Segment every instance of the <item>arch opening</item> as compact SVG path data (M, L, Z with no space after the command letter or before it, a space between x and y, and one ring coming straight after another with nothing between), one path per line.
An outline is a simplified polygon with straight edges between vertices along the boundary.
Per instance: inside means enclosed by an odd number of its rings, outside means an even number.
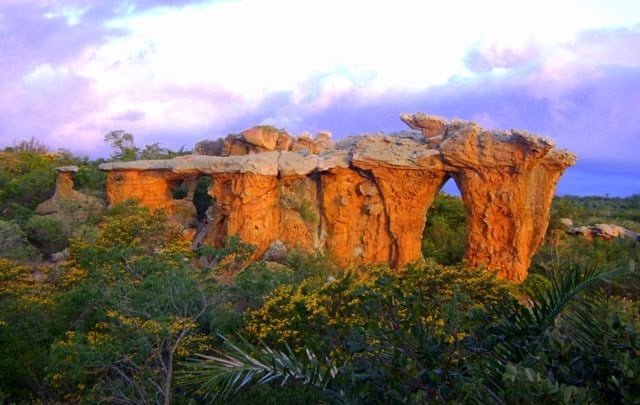
M467 220L467 213L458 188L454 180L449 178L438 193L427 211L425 227L423 232L422 247L422 253L425 258L431 258L441 265L453 265L461 262L464 257Z

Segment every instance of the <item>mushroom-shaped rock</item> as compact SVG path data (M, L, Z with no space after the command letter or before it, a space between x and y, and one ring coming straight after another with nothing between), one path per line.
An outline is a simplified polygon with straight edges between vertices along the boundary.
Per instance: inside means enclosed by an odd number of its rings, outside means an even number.
M81 219L99 212L104 209L104 205L102 201L95 197L74 190L73 175L80 170L77 166L62 166L55 169L57 173L55 189L53 196L49 199L39 204L35 209L35 213L39 215L53 215L58 217L65 222L72 216L77 219Z

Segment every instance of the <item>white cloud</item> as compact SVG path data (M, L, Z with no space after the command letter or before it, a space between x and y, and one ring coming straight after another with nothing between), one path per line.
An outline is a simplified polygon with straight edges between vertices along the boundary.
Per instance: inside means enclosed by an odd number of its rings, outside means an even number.
M51 11L44 14L45 18L56 18L61 17L66 18L67 25L72 26L77 25L80 21L83 15L88 11L89 7L84 7L82 8L71 5L59 7L54 11Z
M603 2L574 0L503 1L345 0L242 0L238 1L217 1L180 7L159 7L139 14L128 2L104 25L126 33L109 38L105 43L84 49L76 58L60 66L44 63L22 77L27 86L44 88L60 78L81 77L99 102L76 117L75 121L50 129L53 134L82 134L94 140L135 112L135 120L124 121L129 130L150 133L171 128L186 132L204 128L219 128L244 116L251 116L276 94L285 94L277 101L288 104L264 112L270 122L299 124L296 117L329 107L340 98L348 97L354 103L365 103L392 93L408 94L445 84L455 77L476 78L478 73L465 67L465 57L471 48L476 50L480 66L495 73L524 65L535 58L540 67L528 75L525 84L540 98L558 98L586 78L597 78L598 70L585 63L585 59L624 58L625 63L638 64L637 57L625 56L623 46L614 56L605 46L576 49L570 47L583 30L611 26L629 26L640 21L640 2L629 0ZM65 18L69 26L78 23L88 11L85 7L59 6L47 15L51 18ZM558 111L568 107L559 103Z

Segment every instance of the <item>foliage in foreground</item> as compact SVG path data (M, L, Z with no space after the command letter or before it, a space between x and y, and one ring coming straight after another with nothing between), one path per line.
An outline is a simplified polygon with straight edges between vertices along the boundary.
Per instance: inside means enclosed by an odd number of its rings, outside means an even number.
M71 262L61 265L25 265L9 259L0 259L0 396L4 401L58 403L78 402L149 403L189 400L187 393L175 384L174 372L177 361L195 353L210 350L217 342L216 333L232 333L242 326L242 312L247 308L256 308L262 306L262 296L282 284L299 282L304 278L325 278L328 267L324 259L291 252L282 264L254 262L236 276L231 284L218 283L219 273L228 271L227 263L233 263L233 258L244 254L249 247L234 239L216 251L217 265L202 268L193 265L197 261L178 229L174 228L163 213L151 211L132 202L113 207L105 213L97 227L86 227L70 245Z
M325 258L292 251L279 263L254 262L240 272L241 260L252 249L237 239L218 249L200 249L197 261L164 216L129 203L109 210L96 228L93 222L72 225L76 236L71 245L72 262L62 265L38 263L39 257L69 244L60 223L34 216L33 209L52 194L56 166L74 164L81 168L74 178L76 188L98 195L104 188L104 174L97 170L97 164L62 151L53 154L32 140L0 153L0 311L0 402L19 403L111 402L115 403L160 402L193 403L231 395L234 403L397 402L419 401L500 403L561 402L632 403L639 399L640 289L637 279L610 280L611 271L640 260L640 246L628 240L586 242L552 231L534 264L525 288L530 288L529 301L519 302L504 284L483 273L428 263L396 273L384 268L361 269L343 274ZM461 256L465 214L459 199L440 195L429 212L423 251L442 265L456 263ZM583 223L610 222L640 231L638 196L627 198L556 198L553 214ZM172 155L154 143L135 155L159 159ZM235 274L226 284L218 282L221 270ZM198 353L208 353L204 363L185 361ZM253 371L236 380L230 377L247 366ZM213 368L220 379L205 387ZM220 339L238 332L248 339ZM135 145L123 144L115 152L127 152ZM576 296L560 293L586 287ZM180 369L185 381L176 382L175 375ZM248 383L236 393L237 382Z
M305 288L288 289L293 306L283 308L279 314L273 306L268 317L260 317L283 292L279 290L266 300L265 308L250 315L247 331L254 331L256 323L268 331L281 327L280 333L261 335L267 345L243 343L239 345L228 342L225 349L185 364L184 381L197 386L202 395L223 399L252 384L289 381L312 385L322 391L324 400L352 403L459 402L505 403L539 401L558 403L572 401L618 402L638 397L640 390L635 378L640 367L636 354L640 324L637 318L638 305L603 299L596 288L603 283L629 274L623 270L581 269L567 273L552 282L549 288L528 290L531 306L525 306L510 296L504 286L486 274L473 276L463 269L456 269L472 279L462 278L452 285L439 276L452 270L427 265L409 268L401 273L381 272L372 279L361 282L348 275L334 281L339 287L329 285L304 293L305 299L295 298ZM604 349L615 351L606 357L611 362L608 374L599 373L602 335L615 329L609 319L585 317L584 302L603 310L603 305L627 306L621 331L612 334ZM340 313L325 312L335 304L335 300L341 300ZM585 368L577 372L572 371L577 358ZM284 335L294 342L293 349L281 341ZM577 378L579 374L588 374L590 378ZM296 314L300 319L286 323ZM427 300L423 292L433 294ZM566 357L572 352L579 357Z

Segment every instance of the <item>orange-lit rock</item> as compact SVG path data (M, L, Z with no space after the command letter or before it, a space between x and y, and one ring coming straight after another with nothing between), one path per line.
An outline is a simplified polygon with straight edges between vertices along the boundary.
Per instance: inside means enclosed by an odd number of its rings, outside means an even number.
M555 149L551 140L519 131L486 131L475 124L459 120L448 122L442 118L419 113L401 115L402 121L422 133L409 132L350 137L333 142L329 133L321 131L314 140L308 133L295 137L269 127L258 127L225 138L221 156L190 155L163 161L119 162L101 165L108 174L107 194L111 204L131 197L152 208L163 207L173 212L188 205L188 198L178 203L170 196L173 187L183 181L194 185L192 178L203 175L212 177L210 192L215 201L208 211L207 234L196 237L196 242L220 246L227 235L237 235L257 248L255 257L261 257L275 241L280 246L328 253L342 266L386 262L397 268L421 257L421 246L427 211L435 196L451 176L458 184L468 216L465 258L470 265L489 267L502 277L519 282L525 279L531 257L539 247L547 227L551 201L557 181L565 168L574 164L575 155Z
M35 213L39 215L54 215L67 222L70 216L76 217L74 219L81 220L91 215L94 215L104 209L104 204L97 198L74 190L73 176L79 169L75 166L64 166L56 168L57 175L54 195L49 199L36 206Z
M465 259L472 266L484 266L497 271L500 277L519 282L526 278L531 258L541 243L548 225L550 205L557 181L564 168L573 164L575 157L567 153L553 151L554 144L549 140L518 131L504 132L486 131L474 124L456 123L439 147L448 172L455 180L460 190L467 213L467 225Z
M387 261L397 268L421 257L422 237L425 225L426 212L433 202L433 200L448 178L439 153L425 147L423 139L411 136L394 138L382 136L374 136L357 144L353 150L352 165L366 171L372 179L367 182L358 184L358 189L362 195L375 194L380 196L381 202L374 208L384 213L387 227L384 232L390 241Z
M168 171L152 170L119 170L107 172L107 198L110 204L118 204L130 199L138 200L143 205L154 209L161 208L167 208L171 206L172 198L172 191L171 191L173 180L177 179L176 175Z
M337 167L321 173L321 197L323 232L326 236L325 245L327 250L338 263L343 266L348 266L357 264L390 262L392 247L391 236L388 231L388 219L380 193L376 185L371 183L371 179L351 168L341 168Z
M278 184L278 202L280 210L280 227L275 234L279 235L278 240L284 243L286 247L291 248L296 247L308 251L320 250L322 246L320 239L320 208L318 204L318 179L305 175L300 176L289 176L281 178Z
M218 246L222 244L225 236L238 235L243 241L256 245L258 255L264 253L276 236L280 221L280 211L278 201L277 178L273 176L267 176L250 173L224 173L213 176L213 180L209 193L215 200L212 211L216 217L213 225L210 229L205 241Z

